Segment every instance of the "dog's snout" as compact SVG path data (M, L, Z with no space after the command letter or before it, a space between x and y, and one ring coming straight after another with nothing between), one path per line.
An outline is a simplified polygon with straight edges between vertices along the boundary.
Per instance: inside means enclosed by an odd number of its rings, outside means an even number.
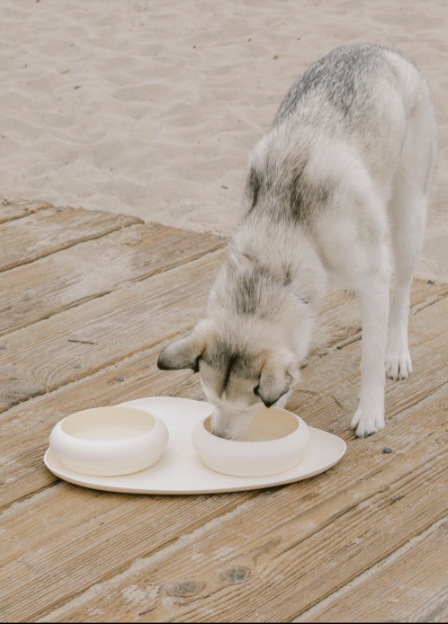
M212 428L212 433L217 437L224 439L228 439L228 438L224 431L220 430L219 428L213 427Z
M216 418L214 423L212 418L212 424L211 428L213 435L223 439L231 439L231 435L230 435L228 430L224 427L222 423L220 423L218 419L217 420Z
M212 415L211 422L211 428L213 435L223 439L234 439L231 430L231 421L223 416L219 409L215 409Z

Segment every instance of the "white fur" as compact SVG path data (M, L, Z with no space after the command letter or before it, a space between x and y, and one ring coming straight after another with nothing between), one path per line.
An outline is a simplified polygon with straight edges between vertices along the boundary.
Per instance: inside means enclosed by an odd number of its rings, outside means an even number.
M164 367L180 367L198 357L202 382L208 399L216 406L212 428L220 436L237 439L243 435L261 401L252 393L258 383L264 403L284 391L277 404L284 406L299 373L299 368L308 351L316 306L329 288L354 289L359 299L362 316L362 378L359 404L351 424L360 438L384 429L385 362L387 375L394 379L406 378L413 370L408 346L408 320L410 288L415 265L422 246L429 188L436 161L435 123L427 86L419 71L404 56L377 46L360 47L390 70L387 81L372 63L372 76L361 76L358 89L366 88L365 99L359 98L360 115L354 116L349 128L336 103L317 90L296 107L285 99L285 113L279 112L279 120L254 148L248 164L254 179L249 178L245 201L246 215L230 246L229 255L210 294L207 312L207 332L195 331L181 346L171 345L162 355ZM301 218L291 219L287 192L298 178L306 212ZM237 375L226 377L224 352L245 354ZM389 342L387 346L391 265L387 238L391 238L395 266L395 290L391 308ZM254 290L257 308L252 310L246 292ZM335 53L335 58L353 53L347 48ZM368 111L364 105L370 98L372 106ZM354 55L361 49L353 46Z

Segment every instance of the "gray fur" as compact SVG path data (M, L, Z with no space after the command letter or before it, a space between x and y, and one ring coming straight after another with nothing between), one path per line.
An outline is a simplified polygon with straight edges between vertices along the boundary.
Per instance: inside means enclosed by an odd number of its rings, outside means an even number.
M359 435L366 435L384 427L384 378L380 367L387 316L383 310L388 291L389 261L386 240L391 220L396 259L409 258L398 282L399 294L393 318L396 336L392 336L391 370L396 370L398 357L404 372L407 349L403 328L407 293L422 235L413 233L412 223L423 229L426 197L435 164L436 152L435 126L427 84L415 65L401 53L374 45L355 44L338 48L309 68L287 93L271 128L252 150L244 193L242 222L229 247L229 252L209 296L207 317L189 337L166 348L160 356L163 367L179 368L179 362L197 362L208 399L217 407L213 422L214 431L224 437L238 438L243 434L262 399L267 406L279 400L282 406L295 382L299 379L299 368L308 351L316 305L325 293L328 285L355 290L360 298L366 335L363 346L363 380L369 378L355 419ZM381 324L371 322L377 296ZM410 199L409 218L402 204L405 197Z

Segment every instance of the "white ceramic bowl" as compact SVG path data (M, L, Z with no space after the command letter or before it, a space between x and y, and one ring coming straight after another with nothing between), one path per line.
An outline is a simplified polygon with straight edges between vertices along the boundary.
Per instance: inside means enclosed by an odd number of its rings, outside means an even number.
M260 477L278 474L286 471L297 465L305 454L309 444L310 432L304 421L289 411L277 408L262 408L255 416L251 425L243 440L239 441L226 440L213 435L211 431L211 416L196 425L192 435L192 442L195 449L204 464L216 472L227 475L241 477Z
M76 413L64 419L55 426L50 437L50 446L59 457L61 462L65 467L78 473L97 476L117 476L129 474L148 468L156 463L167 446L169 436L166 425L156 417L145 411L133 408L113 407L86 410Z

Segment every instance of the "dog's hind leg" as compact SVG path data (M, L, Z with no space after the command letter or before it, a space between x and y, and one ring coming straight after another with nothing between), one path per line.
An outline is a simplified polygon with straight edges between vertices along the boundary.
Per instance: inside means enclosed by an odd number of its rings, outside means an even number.
M432 111L429 109L416 116L410 123L404 144L395 182L394 194L391 201L389 214L391 219L393 252L395 263L395 285L390 314L389 342L386 360L386 372L389 377L395 379L405 379L413 371L408 345L408 320L410 304L410 290L415 268L423 244L427 207L427 191L434 167L436 143L431 118ZM426 111L427 119L423 116Z

